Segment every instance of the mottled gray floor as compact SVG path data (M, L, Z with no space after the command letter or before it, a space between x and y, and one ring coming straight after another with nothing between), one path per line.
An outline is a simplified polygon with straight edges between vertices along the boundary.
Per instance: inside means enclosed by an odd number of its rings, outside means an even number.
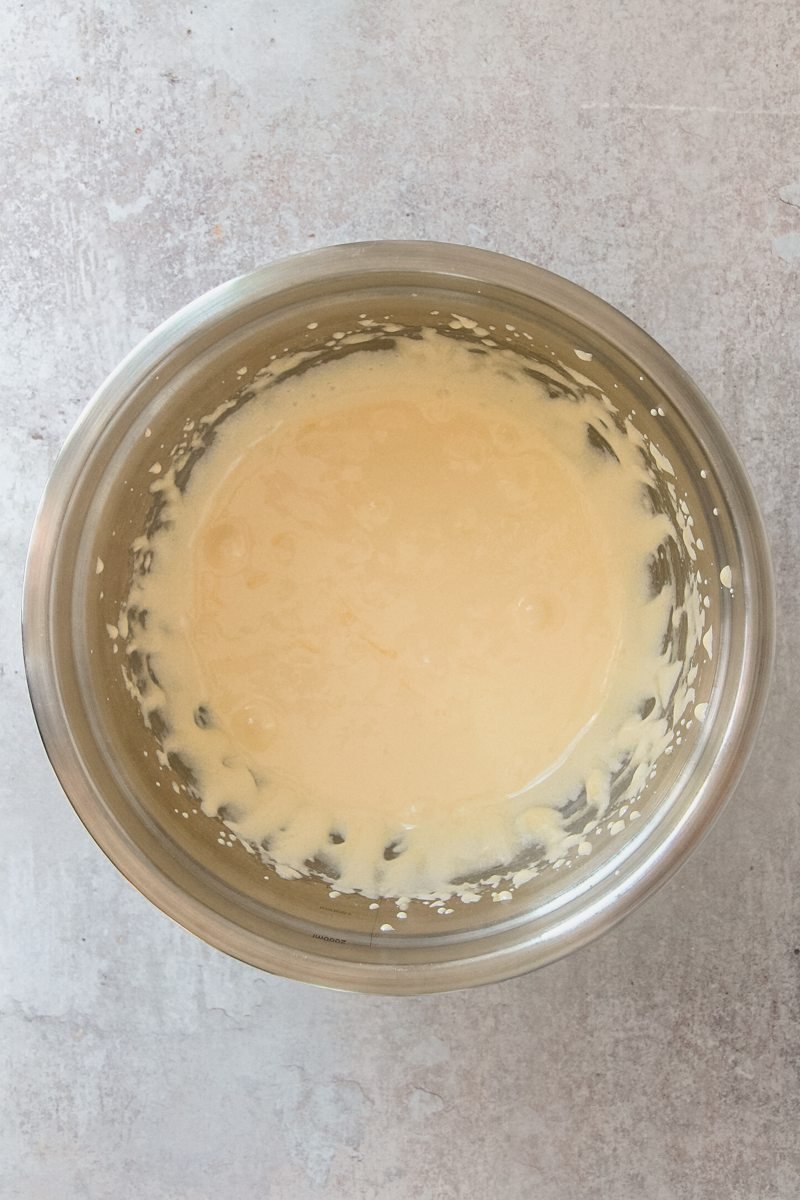
M800 39L796 0L536 0L406 0L396 5L340 0L174 4L155 0L8 1L0 14L3 226L0 523L2 898L0 905L0 1197L4 1200L284 1200L460 1200L465 1197L549 1200L795 1199L800 1193L800 888L798 685L800 276ZM597 291L645 326L687 367L721 413L752 475L774 543L781 619L775 683L765 728L735 800L701 850L657 897L600 943L534 976L474 993L402 1001L331 994L268 978L207 948L164 918L119 878L79 825L46 764L28 707L17 634L22 564L36 502L64 435L93 389L130 346L164 316L214 283L288 252L348 239L427 236L499 249L537 261Z

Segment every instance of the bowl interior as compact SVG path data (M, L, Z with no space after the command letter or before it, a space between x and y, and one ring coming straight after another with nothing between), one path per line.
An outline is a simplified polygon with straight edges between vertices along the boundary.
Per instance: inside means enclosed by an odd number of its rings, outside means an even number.
M344 256L333 270L318 276L220 289L156 333L106 384L63 454L60 507L49 506L54 557L44 577L31 567L47 616L47 654L25 637L34 698L40 676L39 721L64 787L93 834L130 878L166 911L215 944L264 968L336 985L402 991L464 985L520 970L563 951L595 904L608 906L693 816L741 701L740 683L748 633L742 601L753 571L741 511L749 503L710 413L698 410L694 390L670 361L641 334L603 305L578 314L584 294L573 288L565 304L542 272L538 292L451 271L396 266L369 270ZM131 542L142 533L152 504L153 462L165 463L187 420L195 420L240 393L246 403L246 381L273 356L311 347L333 355L327 344L335 332L352 330L363 316L405 327L449 325L456 313L492 330L492 338L537 362L561 363L601 388L672 463L677 493L688 506L701 547L692 566L704 582L714 650L698 649L693 699L678 740L632 808L610 811L592 837L592 854L547 867L500 904L488 893L478 904L451 902L445 915L415 900L402 924L394 920L395 904L354 895L331 896L331 885L319 879L283 880L237 842L220 844L221 824L202 815L186 788L180 763L164 766L123 679L124 645L109 636L130 582ZM730 566L733 589L720 585L721 567ZM709 704L704 722L693 717L693 705ZM468 326L455 335L474 338ZM59 728L48 740L47 722Z

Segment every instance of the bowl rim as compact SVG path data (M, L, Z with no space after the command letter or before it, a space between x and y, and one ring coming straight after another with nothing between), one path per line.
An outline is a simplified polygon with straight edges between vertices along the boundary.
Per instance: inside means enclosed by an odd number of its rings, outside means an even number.
M544 965L595 939L636 908L676 871L710 828L742 775L766 704L775 649L775 592L769 546L763 522L748 476L716 413L688 375L652 337L610 304L567 279L519 259L455 243L412 240L344 243L292 255L220 284L178 310L138 343L99 387L70 431L44 489L30 539L23 586L22 643L28 689L41 740L66 796L91 836L128 881L173 920L227 954L274 974L344 990L397 994L435 992L499 981ZM597 327L668 394L678 392L708 441L723 455L739 512L742 561L754 589L745 599L745 651L736 699L720 751L677 822L659 835L633 871L601 881L589 903L563 915L539 935L470 958L415 964L339 960L266 941L187 893L145 856L101 800L71 738L57 692L50 602L52 583L49 565L53 561L65 505L95 436L132 390L183 339L254 301L277 295L288 288L339 275L363 274L402 270L489 284L538 298L575 321Z

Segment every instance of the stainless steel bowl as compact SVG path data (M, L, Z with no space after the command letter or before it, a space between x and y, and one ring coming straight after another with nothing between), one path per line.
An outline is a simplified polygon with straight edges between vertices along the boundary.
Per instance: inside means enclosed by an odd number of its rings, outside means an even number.
M435 243L384 242L341 246L301 255L222 285L183 309L144 340L99 389L66 442L46 490L32 536L25 583L23 633L29 686L43 741L65 791L92 836L128 879L166 913L224 952L271 972L338 988L404 994L459 988L512 976L549 962L601 934L665 881L707 831L743 770L764 705L774 644L773 581L764 529L746 475L716 416L688 377L657 344L616 310L576 286L535 266L482 251ZM710 708L647 787L638 806L642 817L616 836L597 837L591 856L543 873L504 903L457 904L445 919L418 903L391 935L380 932L392 904L375 909L361 896L330 898L328 885L315 879L265 881L263 864L239 846L220 847L217 823L201 816L185 819L166 772L159 770L136 705L127 693L105 624L114 623L129 580L129 546L146 522L154 447L173 447L188 416L204 413L235 394L239 364L261 367L273 353L308 345L308 323L317 322L317 337L348 327L363 312L405 323L431 323L430 312L467 313L484 324L528 333L523 347L572 362L610 393L633 405L640 425L671 459L704 543L697 567L712 584L710 617L715 629L714 661L704 665L697 687ZM730 565L734 593L717 583L721 565ZM575 346L592 355L591 362L575 362Z

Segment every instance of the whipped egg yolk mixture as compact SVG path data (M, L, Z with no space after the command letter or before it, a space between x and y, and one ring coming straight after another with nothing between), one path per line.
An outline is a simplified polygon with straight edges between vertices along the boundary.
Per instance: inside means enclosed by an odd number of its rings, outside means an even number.
M136 693L148 723L156 712L162 751L181 758L206 815L217 815L284 875L318 873L343 890L379 896L424 896L518 859L527 850L555 858L575 840L560 809L574 797L601 810L616 772L630 764L645 777L668 737L663 694L663 641L675 595L652 589L649 565L672 526L644 500L650 474L638 434L601 396L554 397L518 356L473 349L433 330L281 374L267 372L246 402L217 422L212 442L180 484L174 467L154 483L162 514L147 542L147 569L136 573L126 604L129 654L149 663L149 680Z

